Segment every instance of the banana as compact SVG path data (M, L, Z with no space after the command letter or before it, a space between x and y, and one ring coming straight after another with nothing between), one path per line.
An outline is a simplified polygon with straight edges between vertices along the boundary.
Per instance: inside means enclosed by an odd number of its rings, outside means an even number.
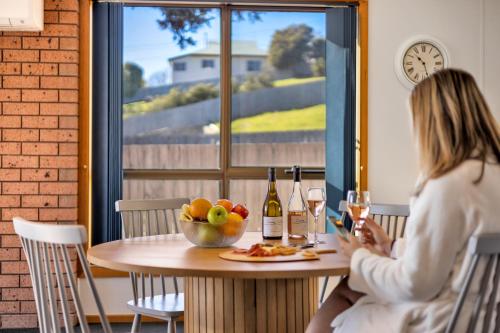
M190 215L185 213L181 213L180 216L180 220L191 222L193 221L193 219Z
M189 210L190 205L186 204L183 204L181 209L182 211L182 213L189 215L190 215Z

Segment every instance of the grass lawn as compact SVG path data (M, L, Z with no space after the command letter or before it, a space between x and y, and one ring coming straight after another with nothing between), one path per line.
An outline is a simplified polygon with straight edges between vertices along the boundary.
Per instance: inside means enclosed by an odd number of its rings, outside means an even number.
M281 87L293 85L302 84L313 82L320 81L325 79L325 77L311 77L307 78L290 78L281 80L277 80L273 82L273 86L276 87Z
M232 122L232 133L246 133L269 132L285 131L306 130L324 130L326 121L326 111L325 104L320 104L302 109L295 109L286 111L274 112L269 112L250 117L238 119Z

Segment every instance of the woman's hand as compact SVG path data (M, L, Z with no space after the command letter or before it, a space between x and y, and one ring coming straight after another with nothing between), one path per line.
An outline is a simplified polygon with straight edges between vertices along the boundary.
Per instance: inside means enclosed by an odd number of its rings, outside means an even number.
M384 229L371 218L366 218L364 225L370 232L373 239L373 244L367 244L365 247L371 251L380 255L390 256L391 251L391 247L392 241L386 233Z
M338 239L340 244L341 250L342 251L344 255L348 256L350 259L355 250L356 250L363 247L356 237L350 234L347 236L349 237L349 241L347 241L342 237L338 235L337 236Z

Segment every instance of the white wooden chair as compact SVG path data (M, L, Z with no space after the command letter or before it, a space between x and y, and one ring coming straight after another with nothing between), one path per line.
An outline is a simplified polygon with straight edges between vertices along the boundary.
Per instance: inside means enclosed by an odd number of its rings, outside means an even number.
M370 216L383 227L388 235L393 239L403 237L408 217L410 213L408 205L378 204L370 204ZM339 204L339 212L342 212L341 221L344 222L347 215L347 201L343 200ZM322 288L320 299L320 303L322 303L324 299L329 277L326 275ZM351 233L354 233L354 228L351 228Z
M446 329L446 333L451 333L456 331L456 325L460 317L460 313L462 309L478 267L481 260L486 262L485 268L480 280L479 289L474 302L473 309L468 324L467 333L475 332L481 311L485 311L482 323L482 332L490 332L490 325L495 322L494 332L500 332L500 305L497 300L500 277L500 233L494 234L485 234L471 237L468 244L468 252L473 257L467 273L465 281L453 310L450 320ZM489 298L486 304L484 302L489 293ZM496 307L496 319L493 316Z
M76 280L71 266L69 250L75 249L97 307L104 333L112 333L111 328L103 309L85 254L83 247L87 240L85 227L77 225L57 225L45 223L35 223L27 221L19 217L14 217L13 222L15 231L20 237L28 264L34 293L40 331L42 333L61 333L60 325L59 308L62 312L63 322L67 332L74 333L74 329L70 314L70 303L73 302L75 307L77 316L83 333L91 333L83 310ZM64 286L69 286L69 291ZM58 299L60 304L58 308Z
M118 200L115 205L116 211L120 213L122 222L122 239L137 237L166 234L178 233L179 229L176 210L180 209L183 204L189 204L189 199L185 198L177 199L143 200ZM138 332L140 328L141 317L144 315L167 321L169 333L175 333L176 319L184 313L184 297L183 293L179 293L177 279L172 276L175 293L166 293L165 277L162 275L159 276L161 284L161 294L155 294L154 287L154 277L151 273L146 280L145 273L137 273L131 272L130 275L134 299L127 303L128 308L132 310L135 314L132 329L132 333Z

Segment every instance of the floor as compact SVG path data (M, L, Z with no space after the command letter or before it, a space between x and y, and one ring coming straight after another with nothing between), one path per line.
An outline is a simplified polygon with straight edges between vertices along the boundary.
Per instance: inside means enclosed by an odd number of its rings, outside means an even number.
M166 324L150 323L143 323L140 332L143 333L165 333L167 329ZM131 328L131 324L111 324L113 333L129 333ZM37 333L40 331L37 329L3 329L1 333ZM90 326L92 333L99 333L103 332L99 324L91 325ZM177 333L183 333L183 326L181 322L177 326ZM75 332L79 333L80 331L77 326Z

